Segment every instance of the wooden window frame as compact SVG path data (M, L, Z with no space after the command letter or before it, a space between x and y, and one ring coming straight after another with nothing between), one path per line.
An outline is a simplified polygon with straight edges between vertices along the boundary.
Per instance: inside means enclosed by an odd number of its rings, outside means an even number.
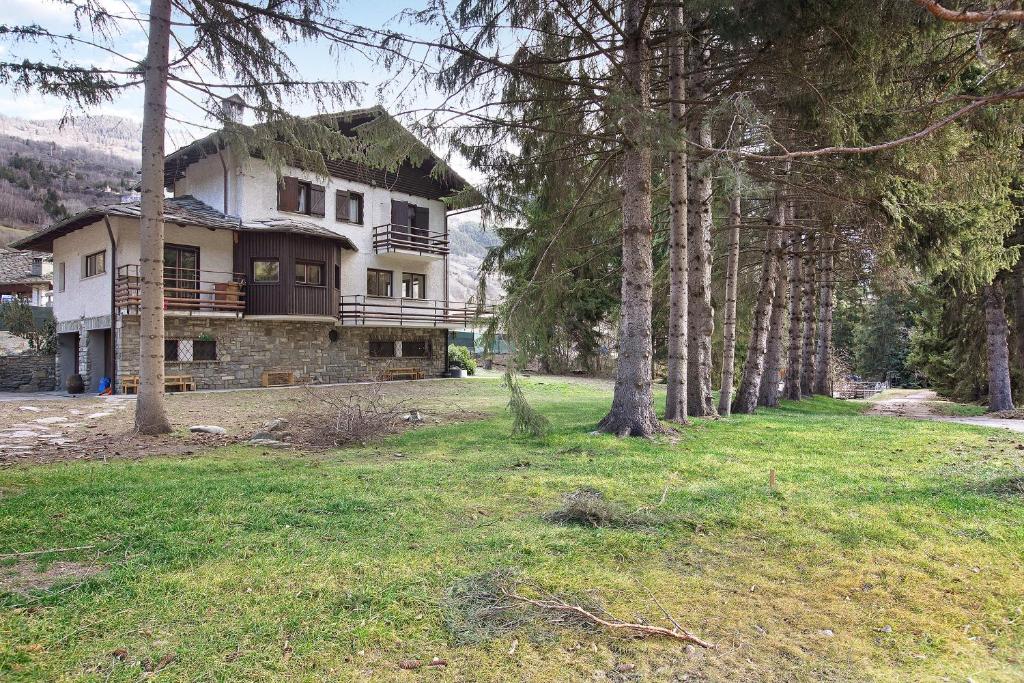
M86 254L83 261L82 279L85 279L102 275L106 273L106 249ZM102 257L102 269L92 273L89 272L90 259L98 256Z
M426 278L426 274L422 273L402 272L402 298L406 298L416 300L424 300L427 298L426 293L426 286L427 282ZM411 284L414 278L420 278L421 286L421 296L414 296L407 294L406 280L406 276L410 276L409 283ZM411 285L408 289L411 290Z
M325 266L324 262L304 260L295 260L295 286L325 287ZM308 267L313 266L319 268L320 277L320 281L315 283L307 281L307 279L299 280L299 273L302 272L305 279L308 274Z
M253 284L264 285L280 284L281 280L281 266L279 257L253 257L250 261L250 267L251 279ZM277 264L277 278L274 280L259 280L256 276L256 262L272 262Z
M394 275L393 271L373 268L367 268L367 297L394 298ZM378 275L387 274L387 285L388 294L371 293L369 285L369 277L371 273Z
M277 209L279 211L319 217L325 217L326 193L326 188L310 181L291 176L283 176L278 186Z
M364 213L365 199L363 193L346 190L337 190L335 196L335 215L336 221L356 225L362 225L364 222ZM353 218L350 211L350 202L352 198L358 198L358 216Z

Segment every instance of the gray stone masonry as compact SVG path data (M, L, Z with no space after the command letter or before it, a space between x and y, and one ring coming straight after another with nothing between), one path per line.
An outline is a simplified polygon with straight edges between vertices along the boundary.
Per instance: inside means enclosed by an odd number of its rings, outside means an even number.
M166 339L188 340L211 339L216 342L217 360L211 361L166 362L166 374L192 375L198 389L224 389L262 386L264 372L292 372L296 383L334 383L376 380L388 368L416 368L426 377L438 377L443 374L447 341L447 330L427 328L343 327L328 321L295 320L287 321L238 318L186 317L168 316L164 319ZM116 346L119 379L139 373L139 321L137 316L123 316L118 319ZM427 357L371 358L370 341L398 342L427 341ZM396 353L401 353L402 344L395 343Z
M34 392L54 390L56 385L56 366L54 354L25 353L20 355L6 356L0 356L0 391Z

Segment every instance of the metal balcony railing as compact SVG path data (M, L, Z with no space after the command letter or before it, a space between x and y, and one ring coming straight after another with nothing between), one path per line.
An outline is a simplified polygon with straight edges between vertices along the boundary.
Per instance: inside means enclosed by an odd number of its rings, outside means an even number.
M401 252L432 256L444 256L449 254L449 242L447 233L436 233L425 229L389 223L373 227L373 244L375 253Z
M467 327L487 321L494 316L494 307L473 302L459 302L421 299L370 297L363 295L349 295L341 297L339 317L343 325L394 326L422 326L445 327L452 326Z
M169 310L181 310L203 312L231 312L241 314L245 308L245 279L243 274L208 270L165 267L164 272L164 309ZM140 266L136 264L118 266L114 290L115 307L125 312L137 312L141 299L141 283Z

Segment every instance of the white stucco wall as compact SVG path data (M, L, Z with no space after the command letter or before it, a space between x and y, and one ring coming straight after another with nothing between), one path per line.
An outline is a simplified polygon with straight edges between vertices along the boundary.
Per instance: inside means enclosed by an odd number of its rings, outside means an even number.
M395 295L401 295L401 278L403 272L426 274L428 299L444 299L444 258L404 254L374 254L373 249L373 227L390 222L392 198L429 208L431 232L445 232L446 205L442 202L332 177L326 179L296 168L284 168L281 175L292 176L325 186L326 199L325 214L323 218L277 211L277 176L267 164L258 160L251 159L245 162L239 196L240 216L246 220L263 218L293 216L316 223L332 231L347 237L358 247L359 252L343 251L341 295L366 294L366 270L370 268L392 271ZM361 193L364 199L364 222L360 225L336 221L335 201L337 189Z
M54 241L54 264L65 263L65 291L61 292L56 279L53 297L54 314L57 322L110 314L111 275L114 266L109 247L109 240L105 225L102 220ZM211 283L232 281L233 266L233 236L231 231L182 226L167 224L165 228L165 243L199 247L200 254L200 269L204 287L209 287ZM117 243L117 267L139 263L140 246L138 220L121 217L111 217L111 224ZM102 275L83 279L84 256L105 249L107 256L107 272Z
M102 220L53 241L53 262L56 270L63 261L65 268L64 291L60 291L60 283L56 282L53 297L53 310L56 321L61 322L109 314L112 268L108 234ZM102 250L106 252L106 273L84 279L84 256Z
M185 177L176 181L174 187L174 196L192 195L218 211L224 211L224 168L219 157L215 155L201 159L188 167ZM240 175L229 151L222 151L227 169L228 202L226 214L234 216L239 216L239 201Z

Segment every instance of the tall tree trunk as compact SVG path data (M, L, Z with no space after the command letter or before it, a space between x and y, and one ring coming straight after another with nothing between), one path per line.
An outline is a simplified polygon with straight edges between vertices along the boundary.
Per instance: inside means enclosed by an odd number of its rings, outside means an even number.
M734 413L752 414L756 408L759 395L760 382L763 374L770 321L774 300L776 279L778 275L778 265L777 253L780 247L781 233L776 229L771 229L766 234L759 291L755 307L753 323L742 375L732 409ZM776 200L773 210L772 223L777 226L782 219L778 214L782 209L782 201Z
M803 321L802 256L800 251L805 248L802 237L799 233L794 233L789 260L789 277L791 298L789 308L789 334L785 390L785 397L790 400L800 400L802 395L801 388L801 373Z
M723 331L723 359L718 410L720 415L730 416L734 375L736 338L736 308L739 256L739 241L742 216L741 191L738 173L732 199L729 223L725 303Z
M816 317L817 270L816 265L817 239L809 236L807 240L802 264L803 286L802 291L803 307L803 337L801 345L801 391L803 395L810 396L814 394L814 373Z
M767 407L776 407L779 403L779 388L782 359L784 330L788 301L788 281L784 271L784 251L790 251L791 245L787 243L783 250L779 250L776 255L776 271L775 290L769 324L769 334L766 348L764 369L759 388L758 404Z
M142 162L140 240L140 378L136 406L135 427L142 434L169 433L171 429L164 403L164 362L163 255L164 233L163 211L164 177L164 149L170 32L171 0L151 0L147 57L144 66L144 115L142 131Z
M1024 257L1020 257L1013 268L1013 285L1012 289L1013 303L1014 341L1016 352L1015 364L1019 372L1024 365Z
M623 199L621 312L619 325L618 364L612 407L601 422L598 429L620 435L648 436L660 430L653 404L652 377L652 288L653 284L651 182L652 165L650 144L645 121L650 105L649 65L650 61L649 34L644 2L640 0L625 0L623 11L626 37L623 43L622 71L624 89L628 97L623 118L624 132L622 170Z
M688 363L689 376L688 393L689 414L695 416L712 416L716 414L712 393L712 336L714 328L714 311L711 298L711 277L712 249L711 244L713 179L710 166L690 154L688 158L689 188L688 221L687 225L688 237L689 282L688 341L689 348ZM711 60L710 48L706 45L706 36L693 30L691 45L691 75L687 94L692 101L703 101L708 95L706 82ZM688 128L688 139L706 148L712 147L711 125L705 107L698 116L691 116Z
M822 248L819 260L821 264L820 272L821 280L819 297L817 329L817 344L815 364L814 392L831 397L833 393L832 362L832 327L834 303L833 273L835 236L829 236L822 241Z
M665 419L685 422L688 412L688 316L687 207L688 199L685 138L686 133L685 116L685 63L686 41L682 6L677 4L669 9L671 40L669 55L670 78L669 85L670 99L669 110L672 129L678 147L670 150L669 169L670 231L669 250L669 313L667 385Z
M987 348L989 409L992 411L1010 410L1014 408L1009 367L1008 331L1005 313L1005 296L1002 283L995 280L991 285L986 286L984 290Z

